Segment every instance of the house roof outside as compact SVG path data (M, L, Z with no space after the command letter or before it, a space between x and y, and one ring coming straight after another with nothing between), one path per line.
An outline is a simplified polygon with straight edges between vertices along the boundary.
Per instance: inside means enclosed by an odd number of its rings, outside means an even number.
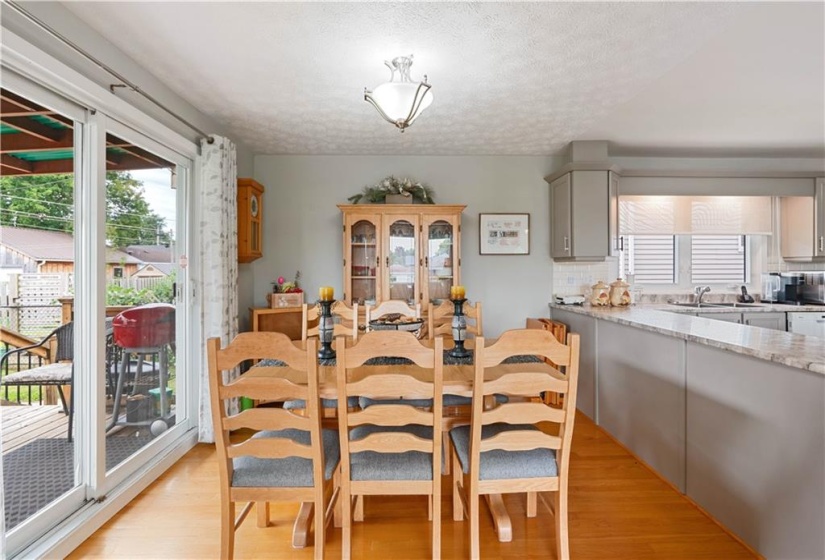
M0 244L4 245L35 260L59 262L74 262L74 239L72 235L64 232L4 226L0 230ZM141 264L141 260L117 249L107 249L106 256L106 262L112 264Z
M171 263L172 259L172 251L171 247L164 245L130 245L120 249L124 252L144 262L163 264Z
M155 270L161 273L166 276L168 276L174 271L175 267L173 263L146 263L138 268L138 269L134 274L139 275L144 272Z

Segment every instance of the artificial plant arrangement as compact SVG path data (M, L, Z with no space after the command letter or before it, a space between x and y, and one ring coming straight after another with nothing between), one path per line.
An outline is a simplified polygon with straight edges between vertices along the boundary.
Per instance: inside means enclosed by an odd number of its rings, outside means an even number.
M278 277L277 281L272 283L273 285L273 293L302 293L303 291L299 285L300 271L296 271L294 280L290 282L286 282L283 276Z
M432 188L419 182L414 182L408 178L398 178L390 176L371 186L365 186L361 193L358 193L348 198L349 203L356 204L362 202L376 204L385 203L387 195L401 195L407 197L412 197L413 200L424 204L435 204L433 197L434 193Z

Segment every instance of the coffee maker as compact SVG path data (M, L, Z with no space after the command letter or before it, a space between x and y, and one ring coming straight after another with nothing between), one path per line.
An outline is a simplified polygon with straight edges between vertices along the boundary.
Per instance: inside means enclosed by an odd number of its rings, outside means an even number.
M804 301L804 296L803 291L805 283L804 273L791 272L780 273L780 287L778 297L780 302L799 305Z

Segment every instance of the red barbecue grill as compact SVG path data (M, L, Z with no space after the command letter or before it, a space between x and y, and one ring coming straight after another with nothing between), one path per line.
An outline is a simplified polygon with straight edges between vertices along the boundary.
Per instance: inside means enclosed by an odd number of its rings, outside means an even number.
M175 341L175 306L168 304L157 303L138 306L122 312L112 320L113 343L122 348L123 355L114 399L112 420L107 430L119 424L147 424L156 418L144 419L144 415L136 415L136 419L129 420L130 410L127 401L127 417L125 422L119 419L123 386L130 369L130 355L137 354L137 362L132 395L128 398L139 398L134 393L138 386L138 382L142 374L147 354L157 355L159 364L158 372L159 380L160 418L164 418L170 411L168 394L166 390L168 375L168 346ZM147 403L149 398L144 396Z

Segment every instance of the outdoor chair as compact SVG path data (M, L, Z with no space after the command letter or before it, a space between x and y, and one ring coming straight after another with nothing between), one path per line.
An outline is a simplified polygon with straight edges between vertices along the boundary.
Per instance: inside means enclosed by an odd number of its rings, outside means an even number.
M72 441L72 417L73 407L70 401L72 396L67 400L63 387L72 387L74 366L73 321L58 327L37 343L8 351L0 359L0 384L6 387L15 387L56 386L64 412L68 417L68 440ZM39 365L25 369L20 369L31 364L35 359ZM12 363L18 371L7 373ZM45 365L37 355L45 355Z

